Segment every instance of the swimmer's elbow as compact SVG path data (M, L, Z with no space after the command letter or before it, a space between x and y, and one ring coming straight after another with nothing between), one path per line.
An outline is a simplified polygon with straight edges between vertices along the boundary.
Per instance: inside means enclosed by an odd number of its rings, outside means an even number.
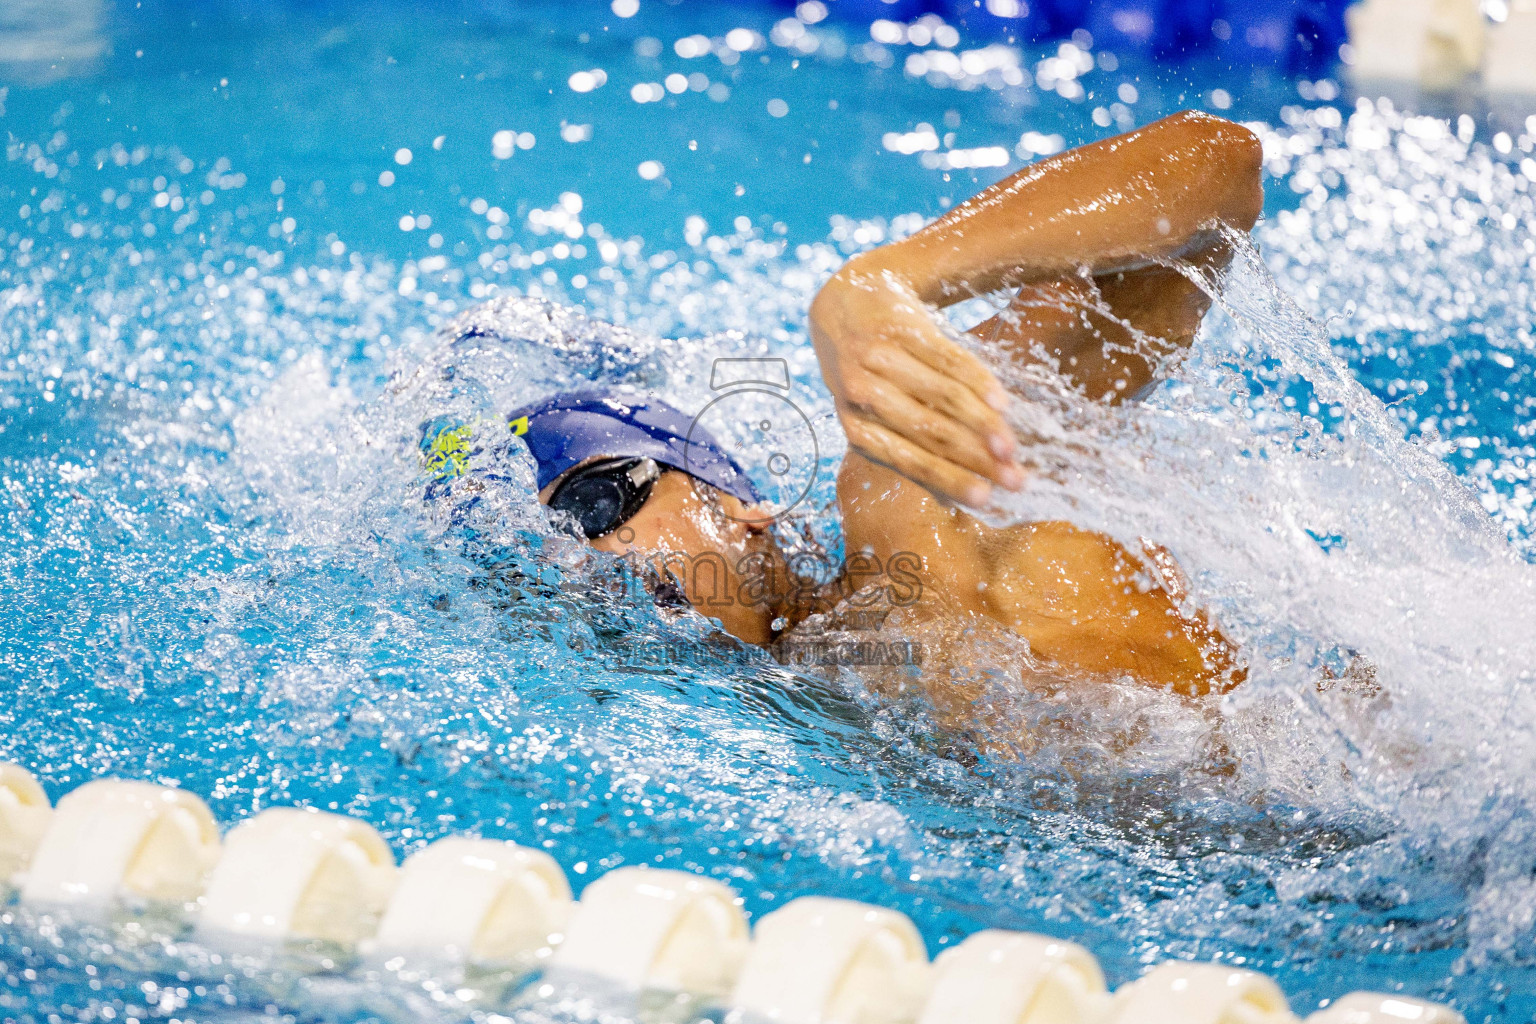
M1200 111L1190 110L1173 116L1168 120L1192 135L1194 144L1208 159L1207 165L1217 177L1211 195L1220 196L1217 216L1224 224L1241 231L1249 231L1261 215L1264 199L1262 180L1263 155L1261 142L1254 132L1241 124Z
M1263 158L1262 145L1257 135L1246 127L1230 122L1224 122L1229 140L1226 144L1228 172L1231 188L1228 206L1222 218L1227 225L1242 231L1250 230L1262 214L1264 195L1262 180Z

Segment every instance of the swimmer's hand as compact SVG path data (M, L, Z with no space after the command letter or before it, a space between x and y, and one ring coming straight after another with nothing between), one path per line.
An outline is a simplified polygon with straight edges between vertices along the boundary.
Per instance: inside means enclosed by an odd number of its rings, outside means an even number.
M910 237L853 258L820 291L810 310L810 334L851 446L947 499L973 506L987 505L993 485L1017 490L1025 480L1014 454L1015 441L1002 416L1008 398L990 370L941 330L933 310L971 297L1071 277L1108 275L1210 250L1223 225L1247 231L1262 210L1261 148L1254 134L1238 124L1190 111L1137 130L1040 161L983 191ZM1119 387L1119 381L1083 381L1092 390Z
M810 331L825 381L831 391L843 428L852 447L947 499L973 506L987 505L993 483L1016 489L1025 479L1014 457L1015 441L1001 414L1009 398L990 370L943 332L933 311L902 277L881 266L872 252L849 262L817 295L810 312Z

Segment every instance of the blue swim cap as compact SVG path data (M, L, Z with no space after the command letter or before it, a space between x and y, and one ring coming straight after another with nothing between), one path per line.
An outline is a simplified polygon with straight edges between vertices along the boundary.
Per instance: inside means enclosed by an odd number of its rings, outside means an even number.
M702 426L665 402L616 390L594 389L563 393L510 412L507 426L526 443L537 465L537 485L542 489L573 467L592 457L644 456L688 474L750 505L761 499L740 466Z

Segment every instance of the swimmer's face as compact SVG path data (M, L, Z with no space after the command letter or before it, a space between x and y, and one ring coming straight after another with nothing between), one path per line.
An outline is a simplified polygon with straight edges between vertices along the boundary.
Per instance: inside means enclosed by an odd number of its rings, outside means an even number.
M691 604L703 614L720 620L726 630L745 641L761 645L773 640L772 622L779 614L787 578L784 559L767 528L767 518L755 516L740 500L678 470L666 470L655 482L650 495L637 513L612 532L588 541L594 548L619 555L632 554L659 571L664 569L681 582ZM547 503L562 481L556 480L539 492L540 501Z

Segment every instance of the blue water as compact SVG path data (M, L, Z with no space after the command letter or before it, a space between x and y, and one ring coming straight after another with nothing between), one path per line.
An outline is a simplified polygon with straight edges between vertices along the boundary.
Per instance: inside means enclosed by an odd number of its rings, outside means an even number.
M404 855L437 836L465 831L547 847L579 886L619 864L667 864L729 881L754 915L813 891L886 903L913 916L934 953L982 926L1038 930L1084 941L1119 984L1163 957L1219 958L1276 975L1299 1012L1362 986L1448 1000L1474 1020L1526 1021L1536 1014L1536 872L1530 439L1536 162L1520 115L1411 118L1319 79L1224 64L1165 65L1061 41L985 51L967 66L925 53L982 47L876 43L862 26L833 21L787 36L778 8L648 1L628 20L597 4L405 10L396 4L71 6L68 57L8 68L0 188L0 541L0 756L34 770L54 798L103 773L168 782L202 793L226 824L274 805L303 803L365 817ZM1018 757L977 757L933 725L921 703L883 700L875 672L785 667L708 626L614 593L612 569L543 519L515 450L498 455L512 484L481 502L424 508L413 432L428 415L489 413L579 379L638 379L702 406L715 354L784 356L830 467L842 447L803 335L806 302L845 254L910 229L1039 152L1079 143L1190 105L1253 122L1266 137L1268 216L1189 364L1144 412L1067 421L1119 476L1085 474L1035 498L1109 532L1141 529L1167 543L1251 652L1254 680L1226 705L1197 708L1129 686L1087 703L1054 691L998 699L997 714L1024 735ZM315 981L276 963L232 963L164 933L41 922L15 907L0 919L0 1003L14 1020L484 1019L512 998L493 983L463 985L355 964ZM625 330L571 323L559 344L450 356L431 336L451 316L496 295L577 305ZM1315 685L1346 647L1377 664L1387 701ZM964 649L982 675L1018 656L1005 638L924 637ZM597 1012L530 1001L514 1014L537 1021ZM712 52L685 58L676 44L702 32ZM836 521L820 521L809 540L835 549Z

